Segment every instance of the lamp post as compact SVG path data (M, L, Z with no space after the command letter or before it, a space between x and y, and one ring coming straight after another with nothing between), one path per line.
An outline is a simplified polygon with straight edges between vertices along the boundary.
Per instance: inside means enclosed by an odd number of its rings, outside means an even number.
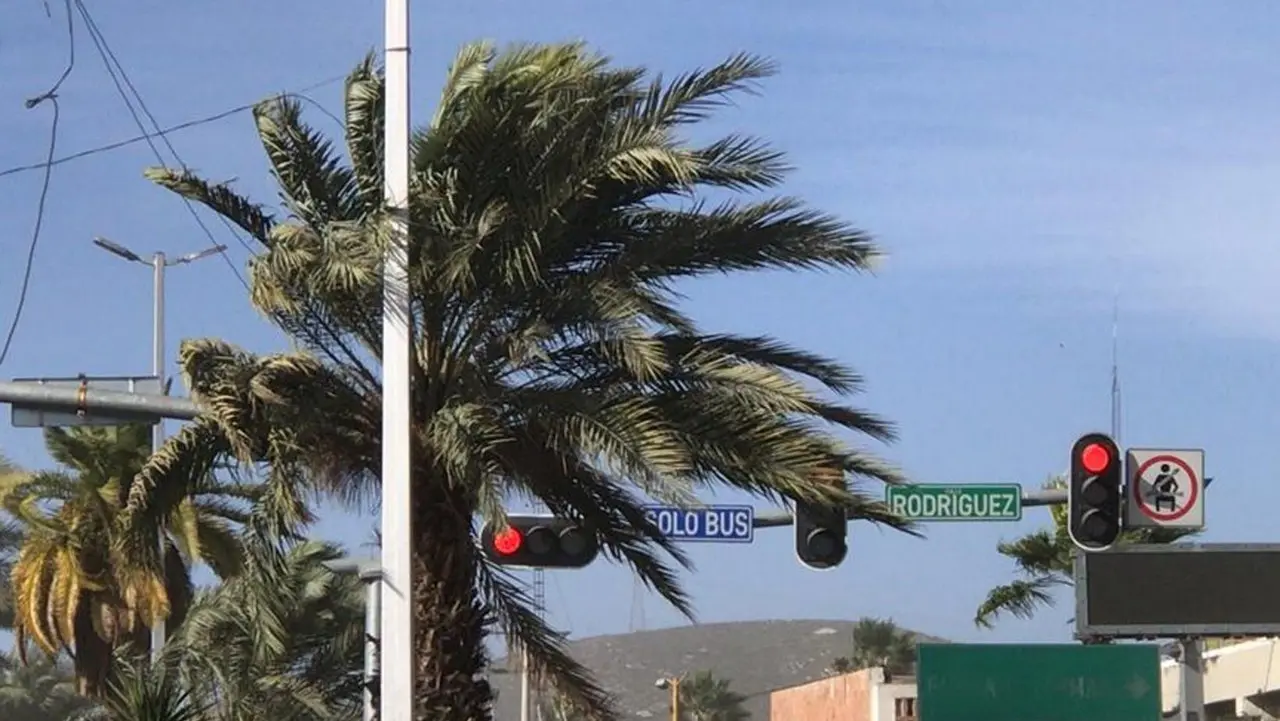
M660 678L654 683L657 688L665 690L670 689L670 717L671 721L679 721L680 717L680 688L686 674L679 675L681 676Z
M122 259L151 267L153 272L153 309L152 370L162 388L166 388L164 373L165 359L165 339L164 332L165 310L165 272L168 267L188 264L226 251L226 246L218 245L195 252L171 258L160 252L156 252L148 259L117 243L102 237L95 237L92 242L100 248ZM151 652L153 660L157 659L166 637L165 619L155 619L151 632ZM163 422L156 422L153 427L152 443L154 452L160 448L164 439ZM159 539L161 573L163 573L166 548L163 529Z
M372 689L373 680L378 674L378 651L381 628L381 609L383 572L378 559L361 559L343 558L323 564L335 573L356 573L366 587L364 677L363 706L362 721L373 721L377 716Z

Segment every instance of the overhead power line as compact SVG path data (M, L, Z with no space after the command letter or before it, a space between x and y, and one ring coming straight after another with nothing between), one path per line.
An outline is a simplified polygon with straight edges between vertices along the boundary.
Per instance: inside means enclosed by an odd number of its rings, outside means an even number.
M186 170L187 166L161 128L86 7L81 0L72 0L84 23L88 34L104 65L111 80L138 129L146 137L145 141L160 165L166 165L166 159L152 138L159 136L179 166ZM223 246L219 243L190 200L180 196L185 207L211 245L223 247L219 254L241 285L248 289L248 283ZM252 254L254 249L221 214L216 214L233 237ZM140 111L152 125L151 133L140 116Z
M252 110L258 103L254 102L232 107L217 113L196 118L163 128L157 132L140 134L129 138L90 148L42 162L10 167L0 171L0 178L40 170L145 142L150 138L167 135L184 130L209 124ZM336 76L293 91L281 93L276 97L292 97L314 103L315 101L303 94L342 81L344 76Z
M50 187L59 130L60 110L57 94L62 85L70 75L75 65L75 26L71 11L71 0L64 0L68 41L68 60L56 82L45 92L26 100L24 104L27 109L32 109L46 103L52 105L52 113L46 162L43 167L44 172L37 204L33 229L26 256L18 300L2 346L0 346L0 366L6 360L10 351L26 305L34 266L35 255L40 241L48 195Z
M57 81L45 92L26 100L25 105L28 110L48 102L53 108L47 152L44 162L11 167L0 171L0 178L40 170L43 174L32 235L26 256L18 300L0 352L0 366L7 360L28 299L36 252L39 245L53 168L65 163L141 143L147 144L161 165L168 164L155 141L160 140L181 169L189 169L167 136L171 133L215 122L252 109L259 103L247 103L210 115L190 120L168 127L161 127L105 38L82 0L64 0L68 41L68 62ZM58 157L56 153L61 109L58 102L57 92L74 69L76 57L76 40L73 8L80 16L100 58L140 133L136 136ZM281 93L276 97L293 97L314 105L341 126L342 122L305 93L343 80L345 76L335 76L293 91ZM220 245L189 199L180 198L206 237L215 245ZM220 214L215 214L231 235L252 254L253 249L233 224ZM221 255L242 286L249 287L243 276L225 251ZM143 121L143 115L150 123L151 129Z

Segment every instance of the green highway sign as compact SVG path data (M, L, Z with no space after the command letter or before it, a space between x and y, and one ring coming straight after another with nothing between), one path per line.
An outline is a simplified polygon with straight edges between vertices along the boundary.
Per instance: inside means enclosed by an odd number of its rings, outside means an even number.
M1088 721L1160 721L1162 710L1159 646L1148 644L1091 645L1056 644L1020 645L1004 644L920 644L918 652L918 721Z
M1022 517L1022 487L1018 484L968 484L956 485L934 484L911 484L886 487L886 503L892 512L907 519L923 521L1019 521Z

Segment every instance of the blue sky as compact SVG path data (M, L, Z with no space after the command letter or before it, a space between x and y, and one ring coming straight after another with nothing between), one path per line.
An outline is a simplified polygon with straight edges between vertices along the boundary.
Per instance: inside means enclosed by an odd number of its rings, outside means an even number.
M877 276L763 275L708 280L689 287L690 306L708 328L773 335L852 363L870 379L862 404L900 423L901 442L877 450L923 482L1019 482L1033 486L1064 466L1076 435L1107 426L1112 296L1120 288L1125 445L1204 447L1215 485L1208 499L1209 541L1268 541L1280 495L1272 476L1280 457L1271 424L1280 390L1268 368L1280 354L1280 292L1272 279L1280 268L1280 219L1275 46L1280 6L1262 2L921 2L689 2L607 3L563 0L523 3L414 3L415 118L427 118L449 58L464 41L585 39L619 60L673 73L747 50L775 58L782 74L701 132L743 130L764 136L789 153L798 169L785 189L874 232L890 255ZM141 178L155 159L137 144L57 166L25 316L3 377L142 374L149 370L150 288L146 268L121 262L88 244L93 235L108 236L139 251L191 252L210 244L179 201ZM988 633L973 629L970 618L987 589L1012 574L994 544L1049 520L1044 509L1029 509L1022 524L942 524L919 541L855 524L848 561L830 573L809 572L794 561L788 530L761 530L752 546L693 548L699 572L687 578L702 619L891 617L907 627L960 640L1069 640L1067 602L1029 622L1007 621ZM96 21L162 126L168 126L342 75L383 37L381 3L302 0L200 4L137 0L127 9L91 3ZM43 160L51 108L24 109L22 101L47 89L66 63L66 27L36 0L7 7L0 53L0 170ZM181 337L220 336L261 352L283 348L282 338L257 317L227 265L212 258L169 275L170 355ZM655 628L680 621L655 598L645 598L640 615L626 571L600 563L585 571L549 573L548 598L554 621L579 636L626 631L634 617ZM76 67L61 91L60 155L131 137L138 133L82 31ZM264 201L274 192L247 113L172 135L185 162ZM0 310L6 323L15 302L39 189L38 171L0 177ZM0 425L0 447L26 465L44 464L38 433ZM328 513L320 532L356 546L367 540L373 521ZM213 235L242 267L247 253L214 221ZM336 109L341 85L334 82L309 93L323 106ZM314 112L319 128L338 130Z

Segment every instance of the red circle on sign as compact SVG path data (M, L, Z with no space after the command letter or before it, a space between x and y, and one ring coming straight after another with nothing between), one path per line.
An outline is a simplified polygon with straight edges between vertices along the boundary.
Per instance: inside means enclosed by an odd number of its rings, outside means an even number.
M1133 486L1133 494L1139 509L1143 514L1157 521L1173 521L1182 518L1196 505L1200 491L1200 480L1193 469L1181 458L1171 455L1158 455L1149 459L1141 465L1135 475ZM1147 470L1156 463L1168 463L1177 467L1184 471L1189 482L1186 502L1177 510L1170 512L1161 512L1149 506L1142 493L1143 485L1142 480Z

